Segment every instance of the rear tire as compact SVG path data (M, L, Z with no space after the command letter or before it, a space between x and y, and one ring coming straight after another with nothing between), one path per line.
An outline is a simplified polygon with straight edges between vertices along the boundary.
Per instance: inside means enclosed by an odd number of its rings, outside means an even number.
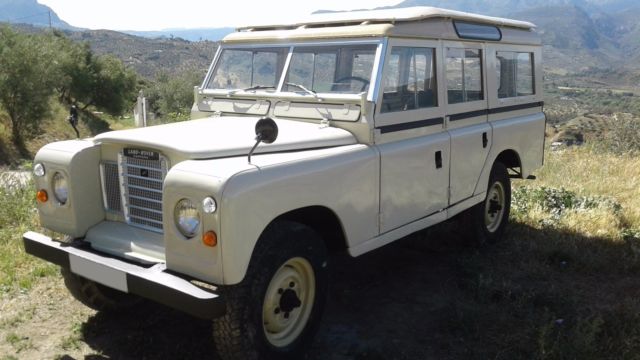
M78 275L62 267L61 272L65 285L73 297L85 305L97 311L116 311L130 308L142 301L139 297L110 288Z
M511 197L511 190L510 179L506 168L501 162L496 162L493 166L491 171L485 200L471 208L467 213L467 223L472 224L471 228L476 241L479 245L497 243L502 237L509 220Z
M223 360L240 359L301 359L308 348L317 330L326 300L328 283L327 272L327 251L324 243L318 234L308 227L301 224L287 221L279 221L269 226L259 240L255 248L245 279L238 285L221 287L220 290L226 301L227 311L225 316L213 320L213 334L218 353Z

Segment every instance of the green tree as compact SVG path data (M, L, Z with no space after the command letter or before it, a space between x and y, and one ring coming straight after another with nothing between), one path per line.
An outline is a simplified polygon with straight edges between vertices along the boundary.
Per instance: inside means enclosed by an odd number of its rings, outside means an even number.
M150 101L152 109L155 113L162 117L178 120L187 119L194 101L194 86L199 85L204 75L203 71L196 69L190 69L175 75L171 75L163 71L158 73L154 82L150 85L146 91L146 96Z
M92 105L101 110L113 115L120 115L126 111L131 109L135 100L137 93L137 75L133 70L126 68L124 64L116 57L110 55L106 55L95 58L93 91L89 93L84 101L85 108Z
M1 27L0 32L0 103L8 115L11 122L13 142L24 152L24 139L37 135L41 121L50 111L49 101L54 91L52 69L55 65L51 60L54 56L52 47L37 36L18 33L7 27Z
M137 93L137 76L132 70L127 68L119 59L111 55L95 56L87 43L75 43L60 33L55 33L51 38L51 42L56 44L58 51L56 55L56 61L58 65L57 83L56 87L59 93L60 100L69 104L78 103L84 111L91 106L113 115L120 115L131 107Z

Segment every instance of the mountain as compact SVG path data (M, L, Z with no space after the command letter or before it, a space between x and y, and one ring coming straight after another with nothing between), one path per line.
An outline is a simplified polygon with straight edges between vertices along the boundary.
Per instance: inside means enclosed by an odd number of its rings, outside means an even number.
M612 13L620 12L637 6L637 0L537 0L533 1L529 0L406 0L392 7L427 6L433 6L456 10L496 16L503 16L512 13L525 11L537 8L575 6L579 7L591 15L599 12Z
M0 22L15 24L20 23L28 24L41 27L48 27L50 26L61 29L75 29L75 28L59 18L57 14L52 9L45 5L40 4L35 0L0 0Z
M176 37L191 41L200 41L205 40L214 41L218 41L228 34L234 32L235 28L197 28L193 29L166 29L158 31L125 31L125 33L148 38L172 38Z

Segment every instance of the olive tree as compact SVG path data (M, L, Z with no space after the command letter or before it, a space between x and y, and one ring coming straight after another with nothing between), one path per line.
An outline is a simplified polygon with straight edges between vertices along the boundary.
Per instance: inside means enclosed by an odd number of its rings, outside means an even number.
M157 74L154 83L153 81L145 92L150 101L152 109L155 113L163 117L175 120L182 120L187 118L194 101L194 86L199 85L205 73L203 70L191 68L170 76L167 72L162 71Z
M95 56L87 43L76 43L57 32L53 37L52 42L56 43L59 50L57 56L57 62L59 66L56 87L59 93L60 100L68 104L78 104L84 110L92 106L113 115L119 115L130 108L137 93L137 76L132 70L127 68L118 58L110 55Z
M0 104L7 114L11 123L13 142L20 148L24 150L24 140L37 134L42 120L50 110L50 99L54 91L52 74L55 63L51 61L54 57L53 50L41 37L18 33L7 27L1 27L0 32Z

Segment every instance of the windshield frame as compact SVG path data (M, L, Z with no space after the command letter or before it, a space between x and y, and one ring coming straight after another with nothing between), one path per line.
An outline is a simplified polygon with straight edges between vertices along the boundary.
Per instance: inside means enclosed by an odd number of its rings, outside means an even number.
M319 101L326 99L362 100L363 96L369 101L373 101L377 92L379 75L386 42L384 38L373 38L371 39L346 39L308 42L251 43L241 44L221 44L218 48L205 78L200 87L200 93L207 95L223 95L229 97L234 96L249 97L305 98L314 97ZM373 62L370 77L370 83L367 90L361 93L318 92L314 95L304 91L283 91L290 68L294 50L301 47L348 46L354 45L375 45ZM288 48L285 63L277 83L276 89L258 89L245 91L244 89L207 89L206 87L212 79L221 59L224 50L268 49L266 48Z

